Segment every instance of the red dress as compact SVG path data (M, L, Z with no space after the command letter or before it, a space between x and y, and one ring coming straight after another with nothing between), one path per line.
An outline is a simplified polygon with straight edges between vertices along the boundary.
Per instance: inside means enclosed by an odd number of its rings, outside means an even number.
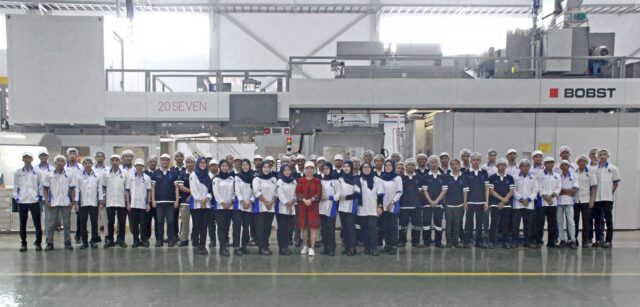
M320 228L319 201L322 196L322 186L320 180L314 177L309 181L305 176L297 180L296 194L298 201L298 217L299 227L302 229L308 228L312 229L316 229ZM307 206L302 200L305 199L313 199L312 205Z

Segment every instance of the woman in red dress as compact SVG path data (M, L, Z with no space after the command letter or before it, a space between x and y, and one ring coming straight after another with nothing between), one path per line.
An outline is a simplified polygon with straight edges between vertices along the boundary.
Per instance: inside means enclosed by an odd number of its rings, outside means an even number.
M315 256L314 248L317 237L317 232L320 227L319 204L322 194L322 188L320 180L315 177L315 165L310 161L305 163L304 172L305 176L297 180L296 194L299 204L298 208L299 212L298 218L299 226L301 230L303 238L303 248L300 254L307 254L310 256ZM309 242L309 231L311 235Z

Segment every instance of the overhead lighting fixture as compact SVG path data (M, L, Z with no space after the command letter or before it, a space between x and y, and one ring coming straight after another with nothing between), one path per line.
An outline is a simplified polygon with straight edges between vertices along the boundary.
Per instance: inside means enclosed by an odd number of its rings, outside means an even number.
M26 139L26 136L24 134L14 133L8 133L4 134L5 133L1 134L0 133L0 137L14 139Z
M218 141L218 140L215 136L211 136L210 139L212 142L217 143Z
M410 110L405 114L410 115L411 115L419 111L416 109L412 109Z

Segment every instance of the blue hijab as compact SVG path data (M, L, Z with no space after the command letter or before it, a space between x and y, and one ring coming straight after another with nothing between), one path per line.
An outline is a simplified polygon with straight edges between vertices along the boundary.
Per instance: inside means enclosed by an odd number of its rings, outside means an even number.
M295 181L295 179L292 174L293 174L293 171L291 167L287 164L283 164L280 169L280 170L278 174L278 179L282 180L284 182L289 184ZM285 176L284 174L284 170L288 167L291 172L291 175L289 176Z
M389 181L393 180L398 176L395 170L396 166L395 162L392 160L389 159L385 161L383 167L383 172L380 177L381 179L385 181ZM392 167L392 171L390 172L386 172L386 167L387 163L390 163Z
M206 166L204 170L203 170L199 168L200 162L204 160L206 165L206 159L203 157L201 157L197 159L195 170L194 170L199 182L207 187L209 193L212 193L212 182L210 177L209 176L209 170Z

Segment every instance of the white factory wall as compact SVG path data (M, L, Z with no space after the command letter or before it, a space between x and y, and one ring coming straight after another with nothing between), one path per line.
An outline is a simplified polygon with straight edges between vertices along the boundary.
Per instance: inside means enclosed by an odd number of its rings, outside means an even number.
M635 113L467 113L449 112L436 114L434 121L434 152L446 151L458 156L461 149L466 148L481 153L485 160L487 151L491 148L496 149L501 156L511 147L519 151L519 157L529 158L532 151L537 149L540 144L551 144L551 152L545 153L559 159L559 147L563 145L571 146L573 151L571 159L575 159L579 154L586 154L593 147L610 149L611 155L611 162L619 167L622 180L619 192L616 195L615 226L621 229L640 229L640 209L636 194L640 186L640 161L636 158L640 145L640 115Z
M128 146L133 147L146 147L148 152L149 157L136 157L137 158L148 158L151 156L160 156L160 139L158 136L138 135L58 135L62 143L62 147L69 146L89 146L91 156L93 157L96 151L101 150L106 153L107 158L114 153L114 147ZM117 154L121 154L121 152L116 152Z

